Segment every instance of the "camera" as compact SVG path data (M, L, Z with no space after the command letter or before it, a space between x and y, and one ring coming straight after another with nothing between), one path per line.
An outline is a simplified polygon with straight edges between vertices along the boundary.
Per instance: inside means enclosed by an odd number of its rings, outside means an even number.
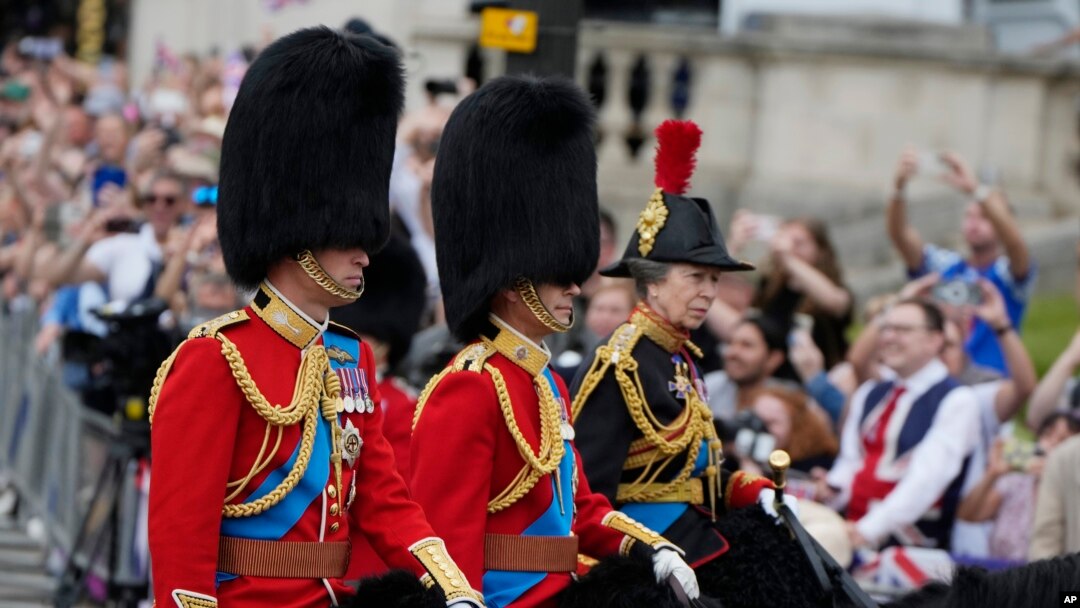
M961 278L954 278L939 282L932 289L933 298L941 302L954 306L969 306L981 304L982 295L978 284Z
M458 92L457 84L452 80L444 79L429 79L425 81L425 89L428 94L432 96L437 96L443 94L447 94L456 95Z
M139 223L130 218L114 218L106 221L104 227L105 231L110 234L127 233L136 233L139 229Z
M766 463L770 455L776 446L776 438L768 432L765 422L751 410L744 410L735 414L731 419L718 422L718 433L725 445L733 448L735 455L751 459L759 463Z
M1026 472L1033 461L1044 454L1034 442L1011 439L1006 442L1003 451L1004 459L1011 471Z
M133 401L148 402L150 392L159 363L169 356L173 345L174 339L159 327L158 319L168 307L164 301L156 298L150 298L129 303L120 302L108 304L90 311L107 324L108 332L101 340L97 351L103 366L105 379L117 398L117 408L127 419L140 420L145 414L132 408Z
M51 61L63 52L63 44L62 40L58 38L36 37L25 37L20 40L18 44L18 52L27 57L37 60L47 62Z

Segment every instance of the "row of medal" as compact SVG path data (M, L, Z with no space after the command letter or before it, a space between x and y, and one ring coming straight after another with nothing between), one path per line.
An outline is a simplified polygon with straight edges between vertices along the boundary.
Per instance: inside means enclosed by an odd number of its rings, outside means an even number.
M373 413L375 405L371 398L368 381L365 370L357 368L341 368L336 370L341 384L342 395L337 407L339 413Z

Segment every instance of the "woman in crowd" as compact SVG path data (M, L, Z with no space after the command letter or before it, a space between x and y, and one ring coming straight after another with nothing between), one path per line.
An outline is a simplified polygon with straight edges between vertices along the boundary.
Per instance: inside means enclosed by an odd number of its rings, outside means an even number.
M843 275L837 254L823 222L814 218L800 218L780 221L776 218L739 210L734 215L731 227L731 251L736 255L752 240L768 241L770 253L751 305L787 328L794 327L797 313L808 315L813 321L812 334L815 344L823 351L827 370L843 361L848 346L845 333L852 319L853 299L843 280ZM739 312L720 301L710 313L710 328L721 337L726 337L738 319Z

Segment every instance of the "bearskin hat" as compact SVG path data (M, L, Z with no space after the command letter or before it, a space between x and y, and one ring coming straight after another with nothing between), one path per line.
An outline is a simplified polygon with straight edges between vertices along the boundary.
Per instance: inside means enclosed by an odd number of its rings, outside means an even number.
M218 211L219 236L227 270L238 286L250 288L260 283L272 263L309 249L361 247L370 254L379 251L389 236L388 188L397 124L403 102L403 72L398 52L370 37L348 34L321 27L300 30L275 41L258 55L243 79L223 136Z
M565 79L528 76L505 76L490 81L462 101L453 112L443 132L434 171L432 201L438 267L449 327L459 339L470 341L486 327L490 300L501 289L511 287L517 278L526 277L536 284L581 284L595 270L599 252L599 219L597 202L593 107L580 87Z
M413 336L418 329L425 307L426 300L425 295L427 284L423 267L417 255L408 241L401 236L393 235L383 250L370 257L370 264L364 269L365 287L364 295L350 304L331 309L331 319L361 334L370 336L389 345L388 363L392 371L408 351Z
M631 237L622 259L610 266L601 270L600 274L611 277L631 277L627 260L640 259L669 263L691 263L711 266L730 271L753 270L753 265L733 258L729 253L710 205L705 199L685 197L696 162L695 156L700 144L702 132L693 121L667 120L656 129L657 144L654 183L657 189L640 215L635 233Z

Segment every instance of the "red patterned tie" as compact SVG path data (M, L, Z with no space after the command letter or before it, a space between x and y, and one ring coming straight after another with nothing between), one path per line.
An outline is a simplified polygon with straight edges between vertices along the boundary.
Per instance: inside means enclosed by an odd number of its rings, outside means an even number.
M907 389L902 386L896 386L893 390L890 398L867 438L867 444L877 446L883 444L888 423L895 409L899 399Z

